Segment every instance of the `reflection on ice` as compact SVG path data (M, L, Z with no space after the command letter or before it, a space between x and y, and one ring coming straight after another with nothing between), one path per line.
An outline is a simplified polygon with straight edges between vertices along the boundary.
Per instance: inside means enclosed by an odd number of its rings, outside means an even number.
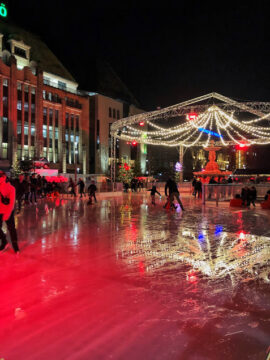
M146 272L150 272L156 270L161 270L165 271L174 267L179 267L182 272L186 270L182 267L187 265L191 266L193 270L200 274L199 278L205 275L212 280L222 279L229 276L233 286L247 278L253 279L260 278L265 282L269 282L270 263L269 254L270 238L261 236L246 234L242 231L237 234L223 232L221 226L216 226L215 231L210 234L206 229L196 234L191 230L181 230L174 239L170 231L149 231L145 230L141 236L136 237L136 243L134 240L134 235L129 229L124 241L118 244L117 253L117 257L123 259L130 264L140 263L142 257L145 265ZM192 276L195 278L195 272ZM188 276L190 279L190 271Z

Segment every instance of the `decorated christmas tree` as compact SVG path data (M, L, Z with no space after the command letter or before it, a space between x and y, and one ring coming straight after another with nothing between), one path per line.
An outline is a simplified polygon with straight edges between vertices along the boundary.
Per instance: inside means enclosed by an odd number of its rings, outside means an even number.
M127 182L129 185L133 176L133 171L129 165L122 159L122 161L119 165L118 163L118 177L117 177L119 182Z

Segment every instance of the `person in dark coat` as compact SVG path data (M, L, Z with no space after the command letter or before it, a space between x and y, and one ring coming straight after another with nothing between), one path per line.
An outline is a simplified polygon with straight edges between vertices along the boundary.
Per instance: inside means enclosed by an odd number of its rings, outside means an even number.
M241 196L242 202L242 206L246 206L244 205L250 206L250 191L248 187L246 185L243 189L242 187Z
M19 177L20 178L15 179L15 183L14 184L16 191L16 197L18 208L17 213L20 213L22 200L26 194L28 185L25 179L24 180L24 175L20 174Z
M195 187L195 199L198 192L198 198L201 198L202 190L202 183L200 179L199 178L196 182Z
M82 199L82 195L86 196L86 194L84 192L85 184L84 182L80 177L79 180L77 184L75 185L79 186L80 199L81 197Z
M73 195L75 197L77 196L75 190L75 186L76 186L74 182L70 176L69 181L69 183L68 188L69 194Z
M152 188L146 191L151 191L150 195L151 195L152 200L152 204L155 205L155 195L156 193L159 194L160 197L162 195L157 191L155 183L153 183Z
M36 176L35 178L35 173L33 174L32 175L30 179L30 201L33 205L34 202L36 205L37 201L37 188L38 182Z
M172 205L175 197L180 206L183 212L185 210L179 196L180 195L178 189L176 182L170 178L169 178L166 183L165 188L165 195L168 196L167 193L168 191L169 193L169 200Z
M250 201L253 205L255 208L255 202L257 198L257 191L255 187L256 186L252 186L250 190Z
M88 204L92 204L92 198L94 198L96 204L97 202L96 196L95 194L97 190L97 188L94 181L91 181L91 183L88 188L89 198Z

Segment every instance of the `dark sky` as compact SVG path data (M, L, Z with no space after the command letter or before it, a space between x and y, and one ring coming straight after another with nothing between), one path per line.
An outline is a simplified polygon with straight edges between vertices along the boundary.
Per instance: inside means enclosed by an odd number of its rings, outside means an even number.
M40 36L68 69L80 84L80 88L91 91L91 61L100 53L112 66L116 72L143 106L147 109L167 106L214 91L236 99L270 101L270 81L269 68L270 60L269 23L269 7L266 1L260 0L249 5L242 1L228 2L191 1L181 2L163 1L162 5L157 2L146 1L144 6L139 2L126 1L126 5L121 5L114 1L84 1L73 1L69 6L67 1L8 1L10 20Z

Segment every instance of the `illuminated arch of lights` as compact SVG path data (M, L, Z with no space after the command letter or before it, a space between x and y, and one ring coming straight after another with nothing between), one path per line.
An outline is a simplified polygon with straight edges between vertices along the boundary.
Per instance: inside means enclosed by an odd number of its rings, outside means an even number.
M121 139L131 143L141 143L151 145L159 145L172 147L179 146L187 147L198 146L207 147L212 139L218 145L226 146L231 145L245 146L270 144L270 103L254 102L238 102L216 93L212 93L182 103L159 110L132 116L122 119L112 124L111 131L112 137ZM209 102L202 104L197 104L203 101ZM212 100L211 104L208 100Z

